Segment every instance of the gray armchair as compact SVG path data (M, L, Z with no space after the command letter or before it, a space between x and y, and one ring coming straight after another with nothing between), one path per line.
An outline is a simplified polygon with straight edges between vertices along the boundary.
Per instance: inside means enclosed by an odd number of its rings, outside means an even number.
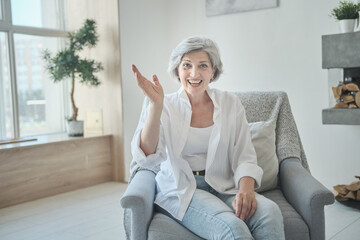
M324 206L334 202L334 195L312 176L309 171L306 159L291 111L286 92L248 92L246 93L236 93L241 99L246 110L248 122L262 121L272 119L276 121L276 147L279 160L279 183L276 189L261 193L278 204L283 214L286 240L303 240L307 239L320 240L325 239L325 229ZM153 203L155 195L155 175L153 171L137 168L126 191L121 199L121 204L124 209L124 225L127 238L132 240L151 239L157 240L186 239L201 239L169 217L156 211Z

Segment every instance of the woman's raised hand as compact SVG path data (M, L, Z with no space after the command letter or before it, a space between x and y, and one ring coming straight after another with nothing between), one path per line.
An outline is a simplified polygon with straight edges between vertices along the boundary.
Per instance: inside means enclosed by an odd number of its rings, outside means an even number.
M162 87L156 75L152 76L153 83L149 80L144 77L139 71L135 65L132 65L132 71L133 71L139 87L142 89L144 93L149 99L152 104L157 105L162 107L164 96L164 92Z
M140 147L143 151L146 156L156 153L157 146L159 141L161 117L163 106L164 94L163 89L156 75L152 76L153 83L141 75L141 74L135 65L132 65L132 71L133 71L139 87L143 90L144 94L150 99L151 104L148 116L144 126L141 132L140 143Z

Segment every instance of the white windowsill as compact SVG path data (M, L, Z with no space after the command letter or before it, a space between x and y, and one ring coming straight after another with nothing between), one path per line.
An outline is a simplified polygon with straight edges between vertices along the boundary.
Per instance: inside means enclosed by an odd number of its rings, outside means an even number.
M60 142L73 141L77 141L92 138L96 138L110 136L110 134L108 135L89 136L83 137L70 137L65 133L58 133L56 134L52 134L36 136L31 137L31 138L35 138L38 140L14 143L4 144L0 145L0 151L8 149L21 148L25 148L54 143Z

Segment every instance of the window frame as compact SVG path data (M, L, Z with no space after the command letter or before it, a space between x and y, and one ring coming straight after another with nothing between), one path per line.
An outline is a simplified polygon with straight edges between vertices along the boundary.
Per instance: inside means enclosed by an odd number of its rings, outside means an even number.
M61 37L65 38L68 36L69 32L65 30L52 29L46 28L33 27L17 25L12 25L12 17L11 0L0 0L2 15L2 19L0 19L0 32L4 32L7 34L7 38L9 61L9 67L11 94L12 123L13 138L16 139L20 138L20 123L19 118L17 82L16 69L15 49L14 34L22 34L34 36L51 37ZM66 0L61 0L65 3L60 5L61 1L57 0L56 3L59 7L60 15L65 19L61 19L61 28L66 30L66 14L65 10ZM68 88L68 84L64 80L62 86L63 90ZM64 112L68 112L69 106L65 100L65 107ZM68 99L65 96L65 91L63 91L64 99ZM1 139L0 137L0 141L5 139ZM63 132L65 129L63 127Z

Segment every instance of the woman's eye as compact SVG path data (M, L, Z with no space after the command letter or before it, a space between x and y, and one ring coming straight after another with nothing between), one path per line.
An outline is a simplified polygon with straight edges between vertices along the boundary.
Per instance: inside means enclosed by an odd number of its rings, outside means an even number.
M203 68L207 68L208 67L207 64L201 64L200 67Z
M190 65L189 63L184 63L183 66L187 68L191 66Z

